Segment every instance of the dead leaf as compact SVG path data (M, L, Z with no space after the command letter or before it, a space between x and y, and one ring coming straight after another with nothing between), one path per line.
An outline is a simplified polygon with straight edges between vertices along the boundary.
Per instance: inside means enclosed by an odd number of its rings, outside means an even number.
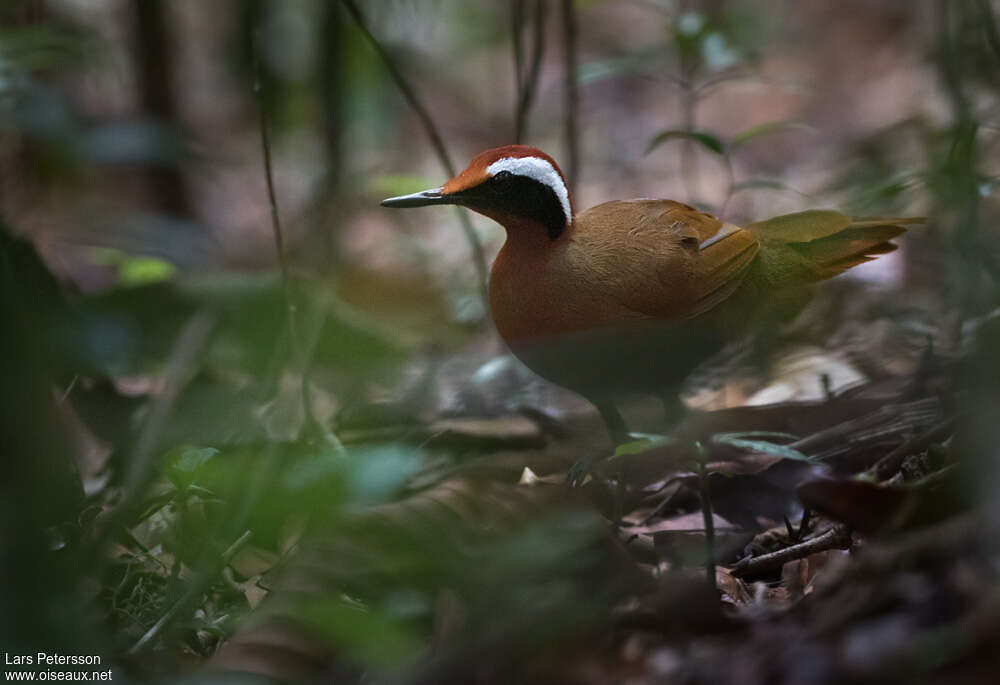
M663 532L704 532L704 518L701 512L697 512L659 520L655 522L626 528L626 532L633 534L651 534ZM712 520L716 532L737 531L739 527L717 515L713 514Z
M229 564L240 577L247 578L259 577L274 567L279 558L276 553L251 545L244 545L232 559Z
M716 586L723 595L723 600L728 600L732 603L738 606L745 606L751 603L753 600L752 594L746 584L740 579L732 575L727 568L716 566Z
M246 599L251 609L256 609L263 601L269 593L269 590L262 587L258 584L261 579L260 575L249 578L243 582L237 582L236 585L240 588Z

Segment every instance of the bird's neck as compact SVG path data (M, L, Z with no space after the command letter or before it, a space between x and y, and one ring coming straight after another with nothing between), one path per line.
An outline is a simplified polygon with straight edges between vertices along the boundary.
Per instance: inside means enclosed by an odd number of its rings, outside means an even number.
M506 230L507 238L503 249L524 256L545 254L549 252L557 245L565 241L572 231L573 223L569 223L556 235L538 219L522 216L501 211L476 210L499 223Z
M550 290L549 272L553 258L569 240L572 226L568 226L558 238L551 239L542 223L536 220L508 216L497 221L506 228L507 239L494 262L490 278L490 299L494 321L501 335L509 344L545 332L543 322L534 319L552 319L558 311L559 304Z

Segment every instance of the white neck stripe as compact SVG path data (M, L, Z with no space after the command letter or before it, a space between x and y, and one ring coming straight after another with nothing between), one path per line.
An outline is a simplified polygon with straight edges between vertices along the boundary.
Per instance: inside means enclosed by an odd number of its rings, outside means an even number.
M568 191L560 175L548 161L537 157L508 157L499 159L488 166L486 172L490 177L502 171L507 171L512 174L527 177L546 185L552 189L561 205L567 226L573 220Z

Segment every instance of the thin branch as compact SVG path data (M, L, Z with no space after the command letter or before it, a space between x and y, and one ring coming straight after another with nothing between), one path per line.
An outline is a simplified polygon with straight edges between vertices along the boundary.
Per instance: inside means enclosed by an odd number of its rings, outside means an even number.
M438 158L448 175L455 176L456 172L443 141L430 114L388 53L371 32L354 0L340 0L360 30L381 60L390 76L420 120ZM472 255L479 281L479 287L485 311L489 312L489 300L487 283L488 272L484 250L465 209L455 208Z
M307 429L320 435L337 449L342 449L338 441L327 428L318 424L313 411L307 371L308 363L299 336L297 321L297 311L292 290L290 270L288 264L274 180L268 115L260 62L260 30L259 21L252 34L252 64L254 79L254 91L258 100L260 137L268 198L276 255L278 260L285 303L287 329L294 360L300 376L300 395Z
M150 410L137 441L136 446L123 478L123 495L118 504L104 517L95 535L95 543L90 546L92 554L99 555L112 532L123 518L140 500L155 471L154 458L169 416L181 392L193 374L198 356L203 349L216 322L216 314L207 310L199 310L188 320L173 347L164 372L164 389L152 401Z
M974 247L978 241L979 221L979 198L976 165L979 151L976 146L976 132L978 125L962 78L969 58L963 49L961 33L963 22L971 17L967 4L938 0L935 4L936 46L939 79L948 96L952 111L951 149L947 163L950 171L950 182L947 188L946 202L955 212L954 235L957 304L962 315L978 309L982 305L981 259ZM954 318L953 339L958 339L960 326L965 316Z
M140 497L153 469L153 459L168 417L180 393L191 377L197 357L203 348L216 322L216 315L206 310L202 310L195 313L187 322L181 332L168 360L164 374L164 390L154 398L147 420L138 439L135 451L124 479L124 495L117 509L125 510Z
M527 132L528 115L537 87L545 43L545 35L546 4L544 0L536 0L533 22L533 34L531 60L528 73L519 92L515 116L515 143L521 143Z
M573 0L561 0L560 6L563 32L564 80L565 151L567 183L571 197L575 195L576 186L579 170L579 139L578 122L579 104L577 58L578 31Z
M821 534L813 538L777 551L742 560L731 570L732 576L743 577L780 568L787 562L804 558L816 553L836 549L850 549L852 541L849 529L845 526L838 524Z
M871 472L878 481L886 480L896 474L906 457L924 451L934 443L946 439L954 430L956 421L953 416L936 424L922 433L908 440L883 457L871 468Z
M696 203L700 184L700 178L697 154L693 137L689 137L682 142L681 155L682 174L685 182L688 203ZM690 134L696 130L696 114L698 99L689 76L683 80L681 88L683 115L683 130Z
M701 81L693 88L695 95L698 99L704 98L711 89L729 81L745 79L753 75L751 72L744 70L724 73L713 77L707 78Z
M987 41L994 53L995 58L1000 62L1000 31L998 31L997 22L992 10L989 0L978 0L979 9Z
M524 4L525 0L511 0L511 23L512 49L514 61L515 83L515 93L520 93L523 85L523 43L522 34L524 19Z
M707 455L705 450L701 443L695 443L695 447L698 453L698 476L703 518L703 523L705 534L706 558L706 580L711 588L716 589L716 579L714 514L710 494L709 480L706 467Z
M289 280L289 270L284 245L283 233L273 177L271 147L267 112L259 59L260 29L255 27L253 34L253 44L252 51L253 59L254 91L257 97L259 112L260 138L264 161L264 169L275 245L287 307L289 332L294 336L295 307L292 301Z

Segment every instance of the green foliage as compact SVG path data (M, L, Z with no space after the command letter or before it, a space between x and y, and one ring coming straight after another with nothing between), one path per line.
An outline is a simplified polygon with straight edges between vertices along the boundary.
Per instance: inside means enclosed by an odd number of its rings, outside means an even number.
M799 130L811 133L815 133L816 129L808 124L795 120L784 120L782 121L770 122L749 128L735 134L731 139L729 143L730 149L735 149L761 138L774 134L790 130Z
M766 454L796 461L809 461L810 457L790 447L767 440L764 438L794 440L796 436L784 433L779 433L764 431L749 431L736 433L721 433L712 436L712 444L725 445L757 453Z
M168 467L167 477L179 491L185 491L193 484L198 477L198 473L201 467L220 452L214 448L185 449L176 461Z
M653 137L648 144L646 150L646 155L664 143L671 140L682 139L692 140L698 143L707 150L718 155L726 155L725 147L722 141L714 135L703 131L689 131L677 129L670 129L660 132Z
M613 455L615 458L627 455L631 455L640 454L664 445L672 444L675 440L669 436L655 434L637 433L634 432L629 434L631 441L623 443L617 446Z

